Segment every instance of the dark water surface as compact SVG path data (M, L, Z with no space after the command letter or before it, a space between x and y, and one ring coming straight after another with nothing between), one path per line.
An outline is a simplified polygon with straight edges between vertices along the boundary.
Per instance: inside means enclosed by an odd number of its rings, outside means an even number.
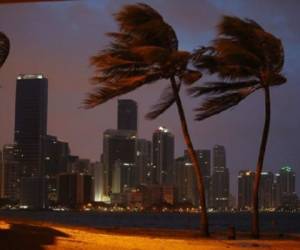
M195 229L199 227L199 214L173 213L116 213L82 212L70 212L34 211L15 211L0 211L0 218L28 219L58 223L66 225L73 225L97 228L121 228L131 227L154 228L177 229ZM300 233L300 213L262 213L260 217L261 230L266 232L283 233ZM209 222L212 231L217 231L226 230L228 226L232 225L235 226L238 231L249 231L251 217L249 213L211 213L209 216Z

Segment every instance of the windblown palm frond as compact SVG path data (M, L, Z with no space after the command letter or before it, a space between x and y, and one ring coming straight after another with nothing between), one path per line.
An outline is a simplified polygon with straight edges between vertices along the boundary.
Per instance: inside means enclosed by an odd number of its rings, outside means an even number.
M5 34L1 32L0 33L0 67L2 67L2 66L6 60L8 56L10 48L10 44L9 40Z
M160 115L170 107L174 104L175 100L176 100L175 97L173 90L171 86L169 86L165 88L162 94L159 99L158 103L152 106L151 111L146 114L146 118L151 120L156 118ZM180 88L180 86L179 85L178 88L178 92Z
M178 41L175 32L171 26L164 21L161 15L147 4L140 3L133 5L127 5L123 7L121 11L114 15L119 25L121 32L129 34L134 34L133 39L139 43L133 45L152 45L162 47L169 50L178 50Z
M195 111L202 113L196 115L196 120L201 120L221 112L237 104L243 99L254 91L266 87L281 85L287 81L281 72L284 62L284 52L281 40L267 32L258 24L254 21L249 19L241 19L236 17L224 16L222 21L218 26L218 35L216 39L212 41L212 46L205 48L201 48L195 51L192 56L193 65L200 70L204 70L211 74L215 75L224 80L220 82L208 82L196 87L191 88L188 92L195 97L206 95L210 98ZM251 93L244 95L240 95L240 90L251 88ZM228 100L233 97L232 103ZM224 102L221 101L223 96ZM216 94L223 94L219 96Z
M213 95L218 94L222 94L227 92L236 91L241 89L253 87L257 88L259 85L259 81L258 81L252 80L254 81L250 81L230 82L209 82L205 83L200 86L196 86L189 89L188 88L188 92L191 96L196 97L198 97L202 95L209 94Z
M217 114L222 112L238 104L248 96L256 90L256 88L253 88L249 87L247 88L239 89L238 91L234 91L227 93L222 94L207 98L201 105L200 107L195 109L195 110L197 112L195 120L200 121Z
M178 43L176 35L171 26L165 22L160 14L148 5L140 3L141 4L128 5L124 6L118 13L114 15L116 20L119 25L119 32L106 33L112 40L108 47L100 52L95 56L91 58L91 65L95 67L96 76L92 78L91 83L97 86L93 93L89 94L84 103L85 108L92 108L114 97L122 95L144 85L163 79L170 79L172 76L180 78L184 84L191 85L199 79L202 75L198 70L191 70L187 68L191 57L191 53L184 51L178 51ZM147 116L148 119L153 119L166 110L174 103L174 97L168 97L165 90L158 104L153 106L152 110Z

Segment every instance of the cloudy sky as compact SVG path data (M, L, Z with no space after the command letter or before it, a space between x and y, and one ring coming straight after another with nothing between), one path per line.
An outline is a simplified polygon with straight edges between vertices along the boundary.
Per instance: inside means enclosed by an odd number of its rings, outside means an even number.
M118 30L111 14L119 10L121 6L136 1L81 0L73 2L40 4L0 5L0 30L8 35L11 41L11 53L6 63L0 71L0 146L13 142L15 90L17 75L21 73L44 73L49 80L48 133L70 143L72 153L93 160L99 160L102 149L102 134L105 129L116 128L116 108L117 98L92 110L84 110L79 108L86 93L90 90L89 79L93 74L93 69L89 65L89 58L108 43L105 32ZM284 72L288 79L288 84L272 90L272 120L270 138L266 155L265 170L276 171L284 165L291 165L300 176L300 118L299 111L300 105L298 75L300 71L300 1L296 0L193 0L163 0L151 0L146 2L159 11L167 22L171 24L177 33L181 49L190 51L199 46L208 44L215 34L215 27L222 15L227 14L254 19L266 29L282 39L286 53ZM192 137L196 148L211 148L216 144L226 145L227 154L227 165L230 169L233 190L237 180L237 174L240 169L250 169L254 170L257 156L264 115L262 93L256 93L237 107L218 116L202 122L194 122L192 109L197 106L198 100L192 100L183 94L183 98L190 126ZM160 82L143 88L123 97L135 99L139 106L139 137L151 139L152 133L158 125L163 125L169 128L176 137L176 155L180 156L185 149L175 107L172 108L155 121L144 120L144 115L157 100L166 82ZM300 190L300 185L298 180L298 194Z

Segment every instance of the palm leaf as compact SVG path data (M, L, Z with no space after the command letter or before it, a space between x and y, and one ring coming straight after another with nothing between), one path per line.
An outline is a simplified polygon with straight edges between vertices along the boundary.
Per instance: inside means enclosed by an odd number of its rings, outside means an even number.
M152 75L136 76L125 78L121 80L117 81L110 81L112 82L107 81L103 82L103 84L96 88L93 93L88 94L86 99L84 100L83 104L84 108L91 108L95 107L100 104L104 103L114 97L122 95L134 90L139 87L147 83L154 82L152 81L157 81L160 77L159 75L155 74Z
M159 102L156 104L152 106L151 111L146 114L146 118L150 120L152 120L156 118L163 113L169 108L173 105L176 100L174 93L174 92L171 86L167 86L169 87L165 88L162 94L159 99ZM177 89L179 92L180 88L180 84Z
M204 83L199 86L193 87L188 89L188 94L194 97L198 97L204 95L211 94L215 95L216 94L222 94L239 90L251 87L256 87L259 85L259 81L255 80L251 81L228 82L208 82Z
M2 67L2 66L6 60L8 56L10 48L10 44L9 40L5 34L1 32L0 33L0 67Z
M195 109L196 113L195 120L200 121L220 113L238 104L248 96L256 90L256 88L243 88L245 89L240 89L239 91L227 93L211 97L206 99L200 106L200 107Z
M167 49L174 50L178 50L178 41L175 32L170 25L165 22L160 14L155 10L146 4L140 3L133 5L125 5L122 10L115 15L116 21L119 23L120 29L123 32L129 34L136 39L144 42L144 44L139 45L150 45L159 46Z

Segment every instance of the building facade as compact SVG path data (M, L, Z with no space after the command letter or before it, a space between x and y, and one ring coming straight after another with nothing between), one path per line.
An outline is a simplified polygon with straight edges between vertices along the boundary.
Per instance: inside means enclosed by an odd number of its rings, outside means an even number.
M172 174L174 163L174 137L172 133L167 129L163 127L159 127L153 134L152 140L153 150L153 166L152 170L153 184L166 185L172 184Z
M242 211L245 210L251 210L253 186L255 176L255 172L250 171L246 170L242 170L244 171L240 171L238 177L238 210Z
M213 168L211 182L212 197L211 202L211 207L216 210L220 210L223 211L229 209L229 171L227 167L226 166L226 156L225 147L220 145L215 145L213 149Z
M136 132L131 130L117 130L109 129L104 132L103 141L103 166L102 170L103 182L103 195L108 196L112 191L113 179L113 173L118 171L117 168L121 166L122 167L126 167L126 169L122 169L121 172L125 174L130 180L129 187L136 185L137 176L137 172L135 164L136 156ZM120 178L125 178L125 176L121 176ZM128 166L131 168L127 168Z
M21 168L21 202L26 206L32 207L35 206L45 206L45 190L44 181L42 181L45 171L45 141L47 133L47 115L48 93L48 80L42 75L19 75L17 78L16 97L15 110L15 123L14 140L18 153L16 156ZM35 192L31 192L30 190L35 190ZM33 204L29 204L32 200ZM41 201L37 202L39 198Z

